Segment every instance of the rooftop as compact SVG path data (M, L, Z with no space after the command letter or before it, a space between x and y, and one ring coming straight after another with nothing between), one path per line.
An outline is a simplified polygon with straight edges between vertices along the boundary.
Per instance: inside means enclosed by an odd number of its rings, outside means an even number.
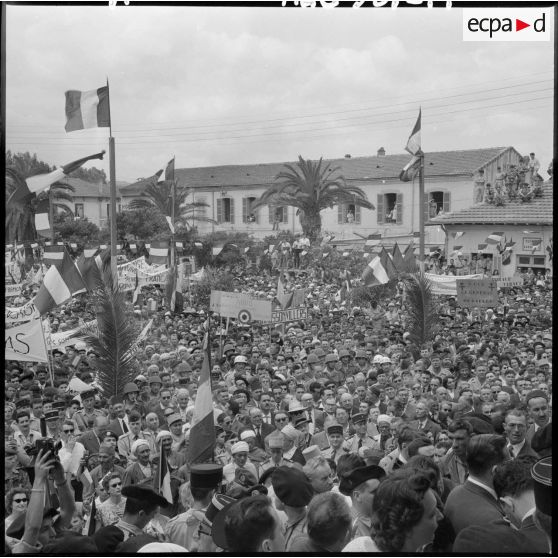
M551 179L543 184L543 196L529 202L513 201L507 201L501 206L483 203L458 211L441 215L431 219L427 224L436 225L447 224L528 224L549 225L553 224L553 184Z

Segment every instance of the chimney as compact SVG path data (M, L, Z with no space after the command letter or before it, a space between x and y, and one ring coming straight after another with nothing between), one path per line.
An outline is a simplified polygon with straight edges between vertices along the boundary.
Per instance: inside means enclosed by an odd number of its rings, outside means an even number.
M351 154L345 154L345 158L350 159L351 158Z
M380 147L377 152L377 156L380 157L384 157L386 153L384 148L382 147Z

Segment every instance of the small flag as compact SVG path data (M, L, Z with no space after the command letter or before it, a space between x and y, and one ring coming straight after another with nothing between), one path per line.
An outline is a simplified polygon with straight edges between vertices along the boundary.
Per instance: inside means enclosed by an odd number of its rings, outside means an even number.
M70 247L73 249L77 249L77 243L70 243Z
M271 253L272 253L275 247L275 245L274 244L270 244L268 248L270 254Z
M136 250L136 245L135 243L131 243L130 245L129 243L129 247L130 251L135 252Z
M167 458L163 449L162 441L160 444L159 459L158 472L157 476L154 480L155 484L154 488L156 492L166 499L169 504L173 503L171 487L170 471Z
M94 154L72 162L57 169L49 173L34 175L21 182L19 188L14 191L10 197L7 203L23 200L32 193L38 193L49 188L54 183L66 177L72 172L78 169L86 162L93 159L103 159L105 152L104 150L100 153Z
M167 215L166 214L165 218L169 226L169 228L172 234L175 234L175 228L172 222L172 220L171 216Z
M368 252L364 252L363 255L364 259L365 258L369 257L369 253Z
M54 246L46 245L43 256L43 261L47 266L56 265L60 265L64 259L64 255L65 251L63 246Z
M245 247L244 249L244 253L247 253L250 249L250 247Z
M538 240L535 242L533 242L531 251L533 253L541 248L542 242L542 240Z
M453 235L456 240L458 239L465 234L465 232L459 231L454 233L453 234Z
M92 500L90 513L86 523L84 527L83 534L91 537L95 534L96 530L96 514L97 512L96 507L96 503L95 492L92 497Z
M219 255L222 251L224 246L219 246L217 247L212 247L212 254L214 257Z
M402 170L399 176L400 180L404 182L408 182L413 180L416 176L420 169L420 157L414 155L409 162L405 166Z
M495 232L488 235L488 236L485 240L486 243L492 245L498 244L502 241L504 237L504 233L502 232Z
M65 92L65 110L67 121L65 127L66 132L70 132L87 128L110 127L109 85L94 90L86 91L69 90Z
M76 294L86 291L86 286L83 280L80 272L67 251L64 251L62 263L58 266L52 265L47 272L44 277L43 283L34 299L34 302L41 316L42 315L63 303Z
M102 244L98 247L102 250L106 250L107 249L107 245L106 244Z
M397 243L398 242L395 242L393 250L393 261L394 265L397 270L402 270L404 266L404 258L402 253Z
M189 435L189 457L190 463L202 463L212 459L215 445L215 435L213 405L213 401L211 385L209 362L207 351L204 351L204 356L194 408Z
M173 159L169 161L165 169L165 180L173 182L175 179L175 159L173 156Z
M387 273L380 260L380 256L376 256L372 261L368 263L363 273L362 278L363 283L367 286L371 286L379 284L385 284L389 282L389 278Z
M165 264L167 261L169 246L168 241L155 241L151 243L149 251L149 259L151 264Z
M38 202L35 213L35 228L38 235L48 237L52 236L52 230L50 224L49 216L49 212L50 206L49 199L48 197Z
M413 129L409 137L406 145L405 150L412 155L415 156L421 152L421 109L419 109L419 114L417 120Z
M142 305L142 300L140 299L141 295L141 286L139 281L138 272L136 269L135 289L134 290L132 303L135 304Z
M90 258L92 257L98 252L99 248L99 247L95 248L84 248L83 253L84 257L86 258Z
M325 252L322 254L323 258L325 258L330 254L327 252Z

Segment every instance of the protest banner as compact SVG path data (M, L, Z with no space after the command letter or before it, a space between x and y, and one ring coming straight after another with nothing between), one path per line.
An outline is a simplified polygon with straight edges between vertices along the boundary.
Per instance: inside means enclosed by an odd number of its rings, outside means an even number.
M496 277L497 285L498 289L507 288L522 287L524 283L523 277L511 276L513 277Z
M29 301L24 305L20 307L13 308L5 307L5 323L8 324L8 323L23 322L31 320L36 320L40 318L39 312L35 305L33 301Z
M308 317L308 307L292 307L284 310L276 310L272 311L271 324L284 323L295 321L306 320Z
M272 306L271 301L259 299L246 294L222 291L211 291L210 304L210 309L221 316L238 319L242 323L249 323L255 321L271 322Z
M19 296L21 294L23 285L22 283L17 283L19 284L5 284L5 294L6 298L11 297Z
M39 362L48 362L47 350L46 348L40 320L33 320L5 330L5 360L9 360Z
M498 304L498 297L496 281L492 279L484 279L464 280L458 277L457 282L457 302L459 306L467 308L495 308Z
M457 296L457 288L456 283L457 279L467 280L476 279L482 279L482 274L474 274L462 276L444 275L440 275L425 273L425 277L431 282L432 294L437 295Z

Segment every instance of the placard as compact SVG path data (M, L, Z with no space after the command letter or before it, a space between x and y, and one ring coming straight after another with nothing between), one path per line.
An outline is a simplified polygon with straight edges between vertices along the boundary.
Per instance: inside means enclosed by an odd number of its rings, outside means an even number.
M246 294L222 291L211 291L210 302L210 310L218 314L223 317L228 317L237 319L242 323L249 323L255 321L262 321L267 322L271 321L272 309L272 305L271 301L259 299Z
M464 280L458 278L456 283L457 291L457 302L459 306L471 309L476 307L479 308L492 308L498 305L498 299L497 284L495 280L491 279L482 279Z
M308 307L295 307L282 310L276 310L272 312L272 316L271 321L273 324L304 320L308 318Z
M497 285L498 289L507 288L522 287L524 283L523 277L511 276L513 277L502 277L504 278L497 277Z

